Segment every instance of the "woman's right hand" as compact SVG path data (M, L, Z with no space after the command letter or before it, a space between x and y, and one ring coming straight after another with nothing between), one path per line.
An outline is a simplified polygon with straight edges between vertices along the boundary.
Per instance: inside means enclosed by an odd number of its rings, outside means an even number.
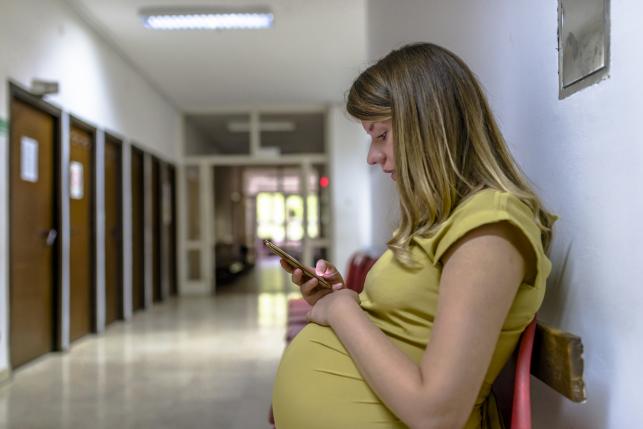
M283 269L291 274L292 282L299 286L303 297L309 305L313 305L321 298L335 290L345 289L344 280L336 267L327 261L323 260L318 260L315 269L316 274L327 280L331 284L332 289L319 286L317 278L309 278L301 269L292 267L286 260L281 259L280 263Z

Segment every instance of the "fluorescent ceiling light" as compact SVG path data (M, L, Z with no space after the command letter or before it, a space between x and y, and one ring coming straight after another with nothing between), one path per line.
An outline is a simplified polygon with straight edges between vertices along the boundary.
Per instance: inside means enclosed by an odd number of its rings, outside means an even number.
M158 30L209 30L232 29L266 29L272 27L274 16L268 8L251 8L232 9L210 8L145 8L138 11L145 27Z
M290 121L263 121L259 123L259 130L266 132L290 132L295 131L296 127L294 122ZM250 131L250 123L246 121L233 121L227 123L227 128L229 132L242 133L246 133Z

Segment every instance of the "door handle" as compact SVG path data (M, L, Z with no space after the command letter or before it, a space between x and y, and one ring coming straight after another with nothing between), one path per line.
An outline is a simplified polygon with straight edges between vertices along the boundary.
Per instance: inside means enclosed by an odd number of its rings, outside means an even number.
M47 246L51 247L52 246L53 246L56 240L57 236L57 231L54 229L50 229L47 233L46 242Z

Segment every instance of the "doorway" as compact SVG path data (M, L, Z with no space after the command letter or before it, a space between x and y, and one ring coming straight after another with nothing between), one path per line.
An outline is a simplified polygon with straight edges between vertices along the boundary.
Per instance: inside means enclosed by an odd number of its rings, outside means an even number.
M151 179L151 208L152 254L152 270L153 302L159 302L163 299L161 279L161 213L161 207L160 188L161 184L160 171L160 161L154 157L152 158Z
M94 221L94 150L95 132L87 126L76 120L72 120L70 128L70 162L69 166L70 232L70 340L73 341L92 332L94 328L95 303L94 282Z
M265 249L262 243L262 239L270 239L307 264L312 265L316 259L327 257L328 192L324 166L312 164L305 168L295 164L291 165L239 166L215 166L214 171L214 203L215 273L217 287L234 283L236 278L253 268L257 259L272 258L272 254Z
M176 295L176 287L174 283L175 273L175 265L174 267L175 255L173 249L176 245L175 241L174 218L174 207L173 168L169 163L161 162L160 167L160 200L161 246L161 260L162 294L164 298L170 296Z
M170 295L174 296L178 295L177 250L177 227L176 182L176 170L173 165L167 164L167 176L169 191L169 214L170 218L169 227L169 267Z
M144 290L145 275L144 262L144 155L142 151L132 146L131 151L131 182L132 228L132 301L133 311L137 311L143 309L145 305Z
M60 113L39 100L33 98L17 87L10 85L10 183L9 188L10 220L10 364L14 369L54 349L56 336L57 269L58 255L58 228L57 203L59 194L58 165L59 158L58 143Z
M120 141L109 135L105 135L105 171L105 304L105 324L107 325L122 318L122 228L121 216L122 210L121 151L122 145Z

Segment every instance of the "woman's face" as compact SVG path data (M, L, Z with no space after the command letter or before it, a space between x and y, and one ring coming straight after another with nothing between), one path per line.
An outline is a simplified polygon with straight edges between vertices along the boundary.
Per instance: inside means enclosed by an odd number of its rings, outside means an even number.
M371 137L371 142L367 158L368 164L373 165L379 164L383 172L390 174L391 180L396 180L395 162L393 146L392 119L384 121L362 121L362 125L365 130Z

